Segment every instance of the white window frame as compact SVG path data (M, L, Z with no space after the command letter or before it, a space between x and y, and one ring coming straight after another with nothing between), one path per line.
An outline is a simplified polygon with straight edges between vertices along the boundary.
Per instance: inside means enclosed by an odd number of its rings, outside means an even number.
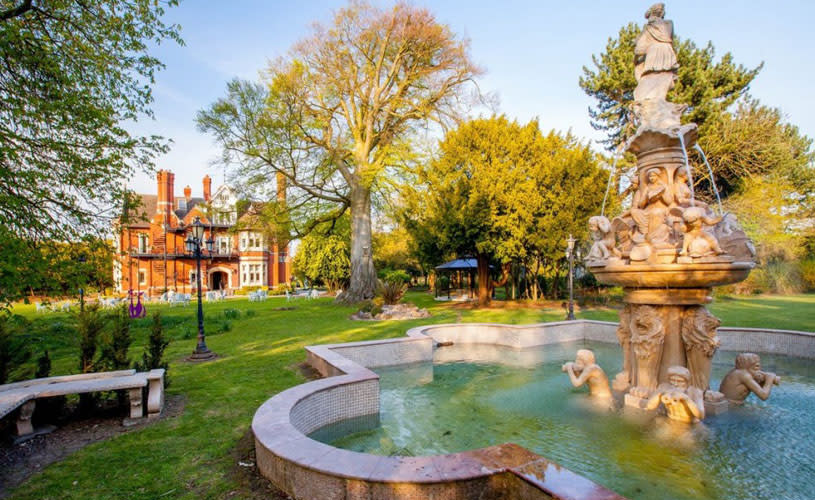
M140 286L146 286L147 284L147 271L148 270L139 268L138 271L138 282Z

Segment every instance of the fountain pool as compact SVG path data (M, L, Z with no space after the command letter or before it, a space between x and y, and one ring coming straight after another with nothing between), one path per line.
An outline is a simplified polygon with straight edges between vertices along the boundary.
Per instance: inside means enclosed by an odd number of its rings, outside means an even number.
M775 389L770 402L763 402L752 396L745 405L705 420L704 424L691 426L641 414L635 409L613 409L591 406L586 390L574 390L560 367L580 348L592 348L606 373L617 373L623 365L619 347L609 343L577 341L518 349L496 345L460 344L435 349L433 361L374 369L380 377L380 414L345 420L317 429L309 437L340 448L377 455L419 456L460 452L508 442L516 443L631 499L811 498L815 465L815 367L811 361L772 354L762 354L763 367L782 376L783 384ZM715 386L732 366L736 352L719 351L714 358L711 385Z

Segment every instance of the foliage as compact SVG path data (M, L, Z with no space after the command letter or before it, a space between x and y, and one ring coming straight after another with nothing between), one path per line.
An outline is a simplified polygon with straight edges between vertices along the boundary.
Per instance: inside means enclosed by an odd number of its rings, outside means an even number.
M131 177L138 170L150 170L157 156L167 151L167 142L156 136L143 137L131 135L121 124L151 115L152 86L156 72L164 66L148 52L149 46L169 39L181 43L178 26L165 24L162 20L166 6L176 6L177 0L158 3L152 0L38 0L4 1L0 17L0 133L0 227L4 228L0 261L13 256L11 249L45 239L71 240L91 229L107 228L125 196L120 179ZM26 274L19 274L22 279L15 288L1 287L3 297L14 298L27 287Z
M800 261L799 263L802 282L804 287L808 291L815 291L815 259L809 258Z
M165 350L171 341L164 335L161 312L157 311L152 314L152 319L148 341L144 348L141 362L136 362L136 368L140 371L148 371L154 369L163 369L168 370L170 364L163 359ZM168 378L165 372L165 385L168 385Z
M377 283L371 253L371 202L373 194L387 187L388 171L402 166L411 155L410 139L417 130L438 123L447 124L460 115L463 91L480 71L469 59L469 41L458 39L447 26L438 23L429 11L400 2L387 11L356 0L336 13L331 26L315 25L312 35L293 46L288 57L272 62L263 85L235 79L227 85L227 96L197 114L198 129L212 134L222 147L224 164L240 164L238 174L253 190L266 190L270 179L283 175L289 187L285 209L280 212L281 222L298 236L306 234L322 223L337 219L349 211L352 217L350 288L341 298L349 303L372 297Z
M415 245L411 233L403 227L396 227L388 232L375 232L372 238L374 263L380 275L383 270L401 270L407 274L417 276L426 271L412 251Z
M228 308L230 309L225 309L222 313L224 318L227 319L236 319L240 318L240 310L233 308Z
M726 200L725 209L735 214L743 229L756 245L760 263L776 261L790 261L798 258L801 245L801 237L791 225L794 220L791 216L797 201L790 196L794 189L785 179L774 176L750 177L743 180L738 191Z
M45 378L49 376L51 372L52 362L47 348L43 353L37 360L37 367L33 378Z
M407 290L407 283L396 281L387 281L383 282L379 281L378 291L383 300L385 305L393 305L399 303Z
M678 77L675 87L668 93L668 100L689 105L688 111L683 118L683 122L696 122L700 128L700 137L708 132L708 120L719 116L732 104L747 92L749 85L762 68L763 64L751 69L735 64L731 53L726 53L719 61L715 61L715 49L710 41L704 48L699 48L691 40L680 40L677 36L674 45L679 65ZM615 149L634 133L635 127L632 109L633 92L637 84L634 75L634 46L641 28L633 22L620 29L618 38L609 38L604 53L592 56L592 68L585 66L578 85L597 102L589 111L594 129L603 131L608 135L604 142L610 151Z
M105 333L101 338L99 366L104 370L121 370L130 368L130 360L128 357L128 351L132 340L130 332L131 320L127 306L121 304L110 316L110 331Z
M98 346L99 340L107 324L107 318L100 308L98 304L89 304L74 314L76 325L77 333L79 337L79 364L78 368L80 373L88 373L96 371L98 367L95 358Z
M536 121L522 125L501 116L468 122L448 133L440 145L439 157L419 171L420 186L409 191L404 197L411 200L409 218L415 222L409 227L417 240L430 239L428 246L435 246L441 254L473 255L479 259L490 258L503 266L515 261L528 262L536 273L548 270L556 275L563 258L563 243L569 234L586 235L585 223L589 216L598 212L603 197L606 175L588 146L579 142L572 135L542 134ZM487 276L479 272L479 297L483 300Z
M772 176L783 181L790 193L795 192L800 196L799 203L808 207L811 214L815 201L815 153L812 149L812 139L799 133L798 127L785 122L780 110L761 105L757 100L741 100L732 112L724 112L710 119L711 125L699 141L716 176L716 184L724 198L738 191L741 180L759 176ZM700 158L696 158L696 171L694 175L698 184L706 185L708 175Z
M350 225L347 216L332 225L324 225L306 235L301 241L292 263L294 274L307 279L314 283L324 283L328 290L332 291L342 288L350 276Z
M0 385L4 384L11 381L27 378L26 367L25 365L31 357L31 353L26 342L26 338L22 336L21 321L16 317L5 314L0 314Z
M383 282L390 283L409 284L411 280L411 276L405 271L401 269L383 269L378 273L380 278Z

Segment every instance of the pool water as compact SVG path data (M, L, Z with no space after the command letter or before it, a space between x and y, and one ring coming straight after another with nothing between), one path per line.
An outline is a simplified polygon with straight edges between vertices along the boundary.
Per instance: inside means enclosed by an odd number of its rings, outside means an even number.
M561 369L563 362L573 360L577 348L591 348L610 379L622 368L619 346L604 343L576 342L519 350L488 345L455 345L437 349L433 363L416 364L375 370L381 375L381 414L377 417L342 422L319 429L310 437L338 447L371 454L412 456L452 453L509 442L519 444L631 499L815 499L815 362L780 356L762 355L763 370L780 374L783 383L773 389L770 399L764 403L751 394L746 404L694 427L619 409L592 405L586 388L574 389ZM736 353L720 352L715 356L711 387L715 387L732 366Z

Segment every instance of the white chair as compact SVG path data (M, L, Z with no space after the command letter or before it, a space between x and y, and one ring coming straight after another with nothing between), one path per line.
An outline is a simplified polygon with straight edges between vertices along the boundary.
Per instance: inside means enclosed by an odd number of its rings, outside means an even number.
M60 309L63 312L70 312L71 304L70 302L65 302L61 304Z
M35 309L37 313L45 313L49 311L49 309L47 305L43 303L35 303Z

